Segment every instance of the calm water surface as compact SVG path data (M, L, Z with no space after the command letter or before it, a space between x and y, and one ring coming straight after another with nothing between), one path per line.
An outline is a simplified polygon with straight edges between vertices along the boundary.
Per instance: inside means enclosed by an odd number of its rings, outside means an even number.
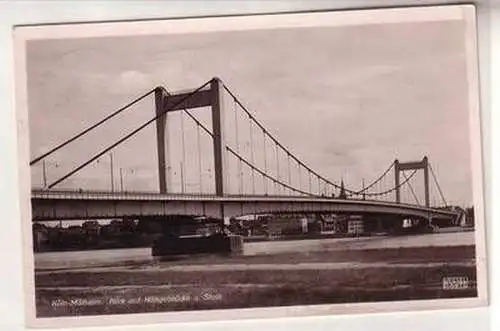
M366 249L394 248L403 247L443 246L474 245L474 232L465 232L439 233L421 235L392 237L380 237L346 238L289 241L244 243L244 255L250 256L255 255L302 252L326 251ZM52 268L79 268L127 262L144 262L152 260L150 248L134 248L132 249L123 249L65 252L51 252L35 254L35 268L39 269Z

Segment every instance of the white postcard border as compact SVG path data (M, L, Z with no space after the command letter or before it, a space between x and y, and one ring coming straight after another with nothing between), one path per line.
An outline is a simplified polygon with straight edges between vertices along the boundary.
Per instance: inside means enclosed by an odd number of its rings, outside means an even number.
M15 30L16 104L17 114L20 206L23 235L23 244L26 320L28 327L89 326L124 325L245 319L328 315L331 314L364 314L370 312L387 312L478 307L487 304L486 249L483 192L483 177L480 129L477 48L477 42L475 32L475 8L471 5L453 7L447 6L437 7L397 8L374 10L361 10L292 14L267 14L252 16L209 18L200 18L146 21L134 21L118 23L96 23L21 27ZM467 56L467 68L469 79L469 95L473 184L474 202L477 222L475 232L477 264L478 298L345 304L221 310L186 312L119 315L71 317L51 318L36 318L35 309L32 235L31 224L29 151L29 136L25 41L37 39L82 38L91 37L145 35L155 34L209 32L229 30L268 29L297 27L328 26L355 24L377 24L390 22L452 20L466 19L468 30L466 34ZM380 15L374 15L374 11L378 11Z

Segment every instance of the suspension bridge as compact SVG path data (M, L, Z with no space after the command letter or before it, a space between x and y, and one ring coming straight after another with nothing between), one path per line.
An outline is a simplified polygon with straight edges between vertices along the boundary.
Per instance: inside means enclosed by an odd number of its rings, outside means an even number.
M324 213L372 215L382 215L399 222L407 218L426 220L442 219L454 222L463 216L463 212L448 206L436 175L428 158L410 162L391 161L387 169L369 183L357 189L350 187L341 179L329 179L308 165L273 135L244 104L236 94L220 78L214 78L195 89L174 94L160 85L30 161L31 168L42 167L43 184L39 187L32 186L32 221L158 217L170 215L206 216L221 219L238 216L275 213ZM124 188L122 169L120 167L120 186L115 184L112 156L110 161L111 185L110 190L98 190L90 188L59 188L84 169L94 164L146 128L156 126L157 167L158 189L153 192ZM54 153L69 148L78 140L142 102L149 97L154 97L155 110L150 119L54 180L47 181L46 164ZM179 151L175 155L167 127L174 114L180 116L179 124L181 132ZM419 171L423 173L423 200L419 199L414 181ZM210 121L196 115L200 109L208 110ZM431 187L436 190L439 201L431 204ZM190 138L186 133L188 125L192 128ZM128 153L141 155L132 150Z

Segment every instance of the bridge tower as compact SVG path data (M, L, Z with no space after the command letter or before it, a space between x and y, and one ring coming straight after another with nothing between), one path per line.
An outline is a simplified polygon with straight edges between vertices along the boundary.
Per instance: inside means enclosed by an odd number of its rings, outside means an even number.
M408 170L416 170L423 169L424 175L424 184L425 206L430 208L429 183L429 163L426 155L421 161L411 162L406 162L402 163L397 158L394 165L395 175L395 188L396 186L395 195L396 203L400 203L401 198L400 197L401 192L400 183L400 176L401 172Z
M196 92L190 91L179 93L167 93L163 87L157 87L155 91L155 100L156 116L163 114L156 119L158 163L159 185L160 193L168 193L166 174L166 130L167 112L182 111L196 108L211 107L212 117L214 164L215 192L217 196L224 196L226 187L224 173L225 164L224 135L224 128L223 121L224 115L223 102L222 83L220 79L215 77L211 81L209 87Z
M164 89L157 87L155 90L155 113L157 117L156 122L157 149L158 157L158 170L159 186L159 190L161 194L167 193L166 164L166 127L167 115L166 113L162 114L165 108L164 101L166 98L166 94Z

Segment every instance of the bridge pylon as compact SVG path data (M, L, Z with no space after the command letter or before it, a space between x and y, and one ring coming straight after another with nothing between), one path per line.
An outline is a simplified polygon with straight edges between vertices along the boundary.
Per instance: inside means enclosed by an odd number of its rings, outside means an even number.
M157 149L158 157L158 167L159 189L159 193L163 194L167 193L166 164L166 154L168 154L166 151L166 129L167 113L162 114L165 108L164 103L166 96L165 90L159 86L155 90L155 113L157 117L156 122Z
M167 113L175 111L183 111L196 108L210 107L212 114L212 128L214 155L214 166L215 192L217 196L224 196L226 192L225 164L224 133L224 127L223 123L224 114L222 86L220 78L214 77L211 81L208 88L200 90L195 93L188 91L176 93L168 93L163 87L158 87L155 91L155 101L156 115L164 114L158 117L156 122L157 136L158 162L159 185L160 193L167 194L166 164L167 162L165 154L166 140L166 129Z
M428 158L426 155L421 161L407 162L400 162L397 158L394 162L395 184L395 197L396 203L401 203L401 197L400 176L401 172L409 170L418 170L423 169L424 175L424 185L425 205L426 207L430 207L429 185L429 163Z

